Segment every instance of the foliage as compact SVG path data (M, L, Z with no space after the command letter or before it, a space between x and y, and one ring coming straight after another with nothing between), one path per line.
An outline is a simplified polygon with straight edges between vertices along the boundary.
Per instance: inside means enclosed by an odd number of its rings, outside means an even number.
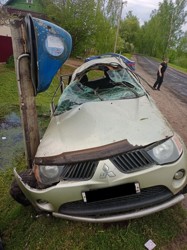
M3 8L3 5L0 5L0 25L8 25L9 23L9 19L10 17L6 10Z
M71 34L73 41L73 46L72 55L85 57L89 55L111 52L114 50L114 44L116 40L118 23L120 15L122 0L89 0L41 0L44 10L50 21L51 21L62 27ZM165 56L170 57L170 62L180 63L180 65L186 65L187 41L186 34L183 33L182 26L185 22L187 15L186 7L187 5L187 0L165 0L161 2L160 1L158 10L153 10L150 16L150 19L141 26L138 19L131 11L127 13L126 17L120 23L119 33L117 39L117 53L140 53L161 58ZM10 17L1 6L0 9L0 25L9 22Z
M115 30L110 26L110 22L103 16L102 12L98 9L96 15L97 24L95 24L95 38L98 38L93 40L92 41L92 48L94 48L95 52L99 54L104 53L111 51L113 51L114 42L115 38ZM89 54L89 45L87 50L88 52Z
M112 51L115 39L115 26L117 22L117 18L116 14L119 10L119 0L111 1L97 0L99 1L91 0L90 1L84 0L80 0L54 1L48 0L44 2L45 10L50 20L56 23L61 26L71 34L73 42L73 48L72 55L83 55L88 54L91 50L97 53L109 51Z
M124 45L124 52L135 52L135 47L137 46L139 38L140 27L139 22L136 16L133 15L131 11L129 12L128 12L126 17L122 22L121 20L120 31L120 35L123 41Z
M121 7L122 2L119 0L111 1L113 0L92 0L88 1L84 0L47 0L43 1L45 10L50 20L61 26L69 32L73 39L73 48L72 55L76 55L85 57L89 55L111 52L114 50L114 44L116 40L117 30ZM169 62L174 62L186 65L184 53L187 47L186 44L186 34L183 33L181 29L187 15L187 12L185 8L187 4L187 0L165 0L161 3L160 1L158 10L153 10L150 16L150 19L141 26L137 17L130 11L129 11L124 19L120 21L119 32L117 39L117 53L140 53L161 58L165 56L171 57Z
M16 17L16 15L12 14L10 14L7 10L3 5L3 4L0 3L0 26L3 25L8 26L10 24L10 20L13 19L17 18ZM19 18L20 15L21 14L17 14Z
M180 56L185 57L186 57L187 53L187 31L183 34L185 35L181 37L179 41L176 49L177 53L177 56L182 57Z
M104 0L103 2L104 4L102 5L106 8L103 9L106 9L105 14L106 12L105 17L107 18L112 22L110 23L114 26L117 25L118 19L120 14L121 6L121 1L119 0L110 0L106 1ZM98 2L100 2L99 0Z
M151 19L143 25L141 29L141 33L142 41L138 45L140 52L149 55L159 57L164 57L168 55L172 49L176 50L177 46L182 38L183 34L181 29L187 15L187 12L185 11L185 7L187 4L187 0L178 0L174 3L170 0L165 0L161 3L159 3L159 9L152 12Z
M187 54L182 55L184 56L176 57L173 59L173 63L183 68L186 68L187 70L187 59L186 61L187 57Z
M14 57L12 56L10 56L7 61L6 64L8 68L12 68L13 69L15 67L14 62Z

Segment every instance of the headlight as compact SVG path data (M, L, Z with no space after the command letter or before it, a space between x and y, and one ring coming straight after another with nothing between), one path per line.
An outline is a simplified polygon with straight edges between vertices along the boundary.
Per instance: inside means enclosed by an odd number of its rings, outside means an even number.
M59 175L59 170L58 166L40 166L40 172L47 178L54 178Z
M167 140L161 144L157 145L157 146L152 148L152 149L147 151L150 156L159 164L165 164L169 163L174 162L179 158L182 153L182 144L177 136L176 135L171 138Z
M60 166L49 166L42 165L38 166L39 170L39 174L41 182L44 184L51 184L57 182L61 181L60 180L60 177L62 172L62 168L64 167Z

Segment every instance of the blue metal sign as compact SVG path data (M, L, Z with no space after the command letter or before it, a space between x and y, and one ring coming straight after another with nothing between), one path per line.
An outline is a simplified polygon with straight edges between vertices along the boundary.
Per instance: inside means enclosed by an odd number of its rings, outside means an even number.
M44 20L36 18L31 17L29 14L26 18L26 23L29 35L28 34L28 38L32 41L29 41L31 57L31 75L36 94L45 91L49 87L51 83L53 78L59 69L69 56L71 52L72 46L72 40L70 34L66 31L60 27L54 24Z

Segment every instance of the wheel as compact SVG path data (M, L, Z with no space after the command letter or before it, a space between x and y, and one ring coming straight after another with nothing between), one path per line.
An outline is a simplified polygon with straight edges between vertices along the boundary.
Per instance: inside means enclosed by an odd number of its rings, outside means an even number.
M17 179L14 179L11 185L10 192L10 194L15 201L16 199L16 201L24 206L26 206L31 205L30 201L27 199L21 190L16 180ZM31 187L36 189L37 183L33 173L31 169L27 170L24 171L19 174L25 184L27 184Z

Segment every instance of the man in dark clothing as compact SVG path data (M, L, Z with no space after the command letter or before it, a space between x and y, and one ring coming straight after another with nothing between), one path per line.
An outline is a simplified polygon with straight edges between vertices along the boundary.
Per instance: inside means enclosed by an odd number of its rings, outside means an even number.
M165 70L166 72L167 67L168 59L164 59L163 61L159 66L157 74L157 79L154 85L153 84L153 89L161 90L160 89L161 85L163 81L164 75Z

